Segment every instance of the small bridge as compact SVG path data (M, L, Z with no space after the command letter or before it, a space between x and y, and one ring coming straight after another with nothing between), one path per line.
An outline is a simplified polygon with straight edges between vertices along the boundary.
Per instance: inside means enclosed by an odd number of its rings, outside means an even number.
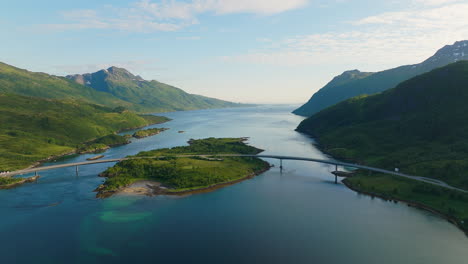
M362 165L331 160L317 159L312 158L288 156L274 155L255 155L233 154L219 154L215 155L211 154L205 155L181 155L169 156L178 158L187 157L251 157L271 159L275 159L280 160L280 170L283 170L283 160L290 160L314 162L325 164L334 165L336 170L332 172L335 176L335 183L337 183L337 177L346 177L351 175L338 170L338 166L348 167L397 176L409 179L434 185L461 192L468 193L468 191L454 187L442 181L425 177L415 176L393 171L367 166ZM156 157L132 157L100 160L71 163L56 165L46 166L28 169L20 170L1 175L1 177L8 177L12 176L32 173L36 174L41 171L70 167L75 167L77 177L79 173L79 166L106 163L113 163L126 160L141 159L161 159L166 157L164 156L158 156Z

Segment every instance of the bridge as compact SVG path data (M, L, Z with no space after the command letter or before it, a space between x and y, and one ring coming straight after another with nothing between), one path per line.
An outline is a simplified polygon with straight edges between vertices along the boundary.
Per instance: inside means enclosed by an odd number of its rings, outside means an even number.
M468 191L450 185L442 181L425 177L410 175L398 172L367 166L351 163L329 160L301 157L274 155L257 155L235 154L218 154L216 155L210 154L204 155L183 155L169 156L179 158L188 157L251 157L271 159L275 159L280 160L280 170L283 170L283 160L290 160L314 162L325 164L334 165L336 170L332 173L335 175L335 183L337 183L337 176L345 176L347 175L339 172L338 166L348 167L397 176L446 188L452 190L468 193ZM158 156L154 157L131 157L111 159L89 161L63 164L47 166L21 170L11 172L1 175L1 177L8 177L25 174L34 173L36 176L38 172L62 168L75 167L77 177L78 176L79 170L79 166L107 163L113 163L126 160L141 159L158 159L167 158L164 156Z

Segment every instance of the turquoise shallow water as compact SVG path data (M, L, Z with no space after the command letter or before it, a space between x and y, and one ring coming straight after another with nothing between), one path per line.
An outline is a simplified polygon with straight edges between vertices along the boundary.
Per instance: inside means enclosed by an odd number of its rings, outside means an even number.
M335 185L328 166L296 161L287 161L282 174L277 167L253 179L209 193L180 197L151 197L117 196L104 200L96 199L93 190L104 180L96 176L110 164L80 167L80 177L75 177L73 168L43 172L39 182L14 189L0 191L0 249L1 263L115 263L165 262L178 263L403 263L465 263L468 258L468 240L462 232L444 220L420 210L356 194L341 184ZM109 150L105 154L107 158L121 157L156 148L184 145L191 138L220 137L250 137L249 143L265 150L264 154L277 154L323 158L327 157L312 146L312 139L293 131L302 118L291 114L292 106L261 106L248 108L178 112L164 114L175 120L155 127L170 127L169 131L152 137L136 140L131 144ZM83 155L63 162L80 161L94 155ZM179 129L187 132L179 135Z

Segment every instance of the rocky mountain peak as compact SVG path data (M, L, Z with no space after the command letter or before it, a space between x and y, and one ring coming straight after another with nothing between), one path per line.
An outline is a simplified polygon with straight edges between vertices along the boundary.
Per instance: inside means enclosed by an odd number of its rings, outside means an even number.
M135 81L143 81L143 80L140 76L136 76L127 70L123 68L121 68L114 66L112 66L107 69L101 71L104 71L108 77L115 79L127 79Z
M430 58L423 62L423 64L430 64L434 63L446 65L455 62L462 60L468 60L468 40L464 40L462 41L458 41L451 45L447 45L440 49Z

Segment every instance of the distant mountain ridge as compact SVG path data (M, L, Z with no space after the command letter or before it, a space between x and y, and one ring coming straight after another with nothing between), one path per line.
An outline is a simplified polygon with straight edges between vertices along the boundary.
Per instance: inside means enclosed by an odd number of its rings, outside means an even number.
M190 94L176 87L153 80L148 81L137 75L134 75L125 69L116 67L109 67L111 68L101 70L94 73L80 74L65 76L69 79L98 91L108 93L119 99L132 104L132 109L141 112L152 112L173 111L203 109L241 106L238 104L203 96Z
M468 40L456 41L453 45L447 45L440 49L432 56L421 63L412 65L408 65L395 68L375 73L362 73L357 70L344 72L342 75L336 77L329 83L313 95L308 102L299 108L293 111L293 113L304 116L310 116L328 107L355 96L366 94L375 94L393 88L402 82L416 76L434 69L445 66L451 63L463 60L468 60Z
M122 106L128 108L132 106L130 103L119 99L110 94L98 91L94 89L76 83L64 77L55 76L44 73L31 72L26 70L17 68L13 66L0 62L0 94L14 94L26 96L30 96L53 99L69 99L85 101L85 102L112 107Z

